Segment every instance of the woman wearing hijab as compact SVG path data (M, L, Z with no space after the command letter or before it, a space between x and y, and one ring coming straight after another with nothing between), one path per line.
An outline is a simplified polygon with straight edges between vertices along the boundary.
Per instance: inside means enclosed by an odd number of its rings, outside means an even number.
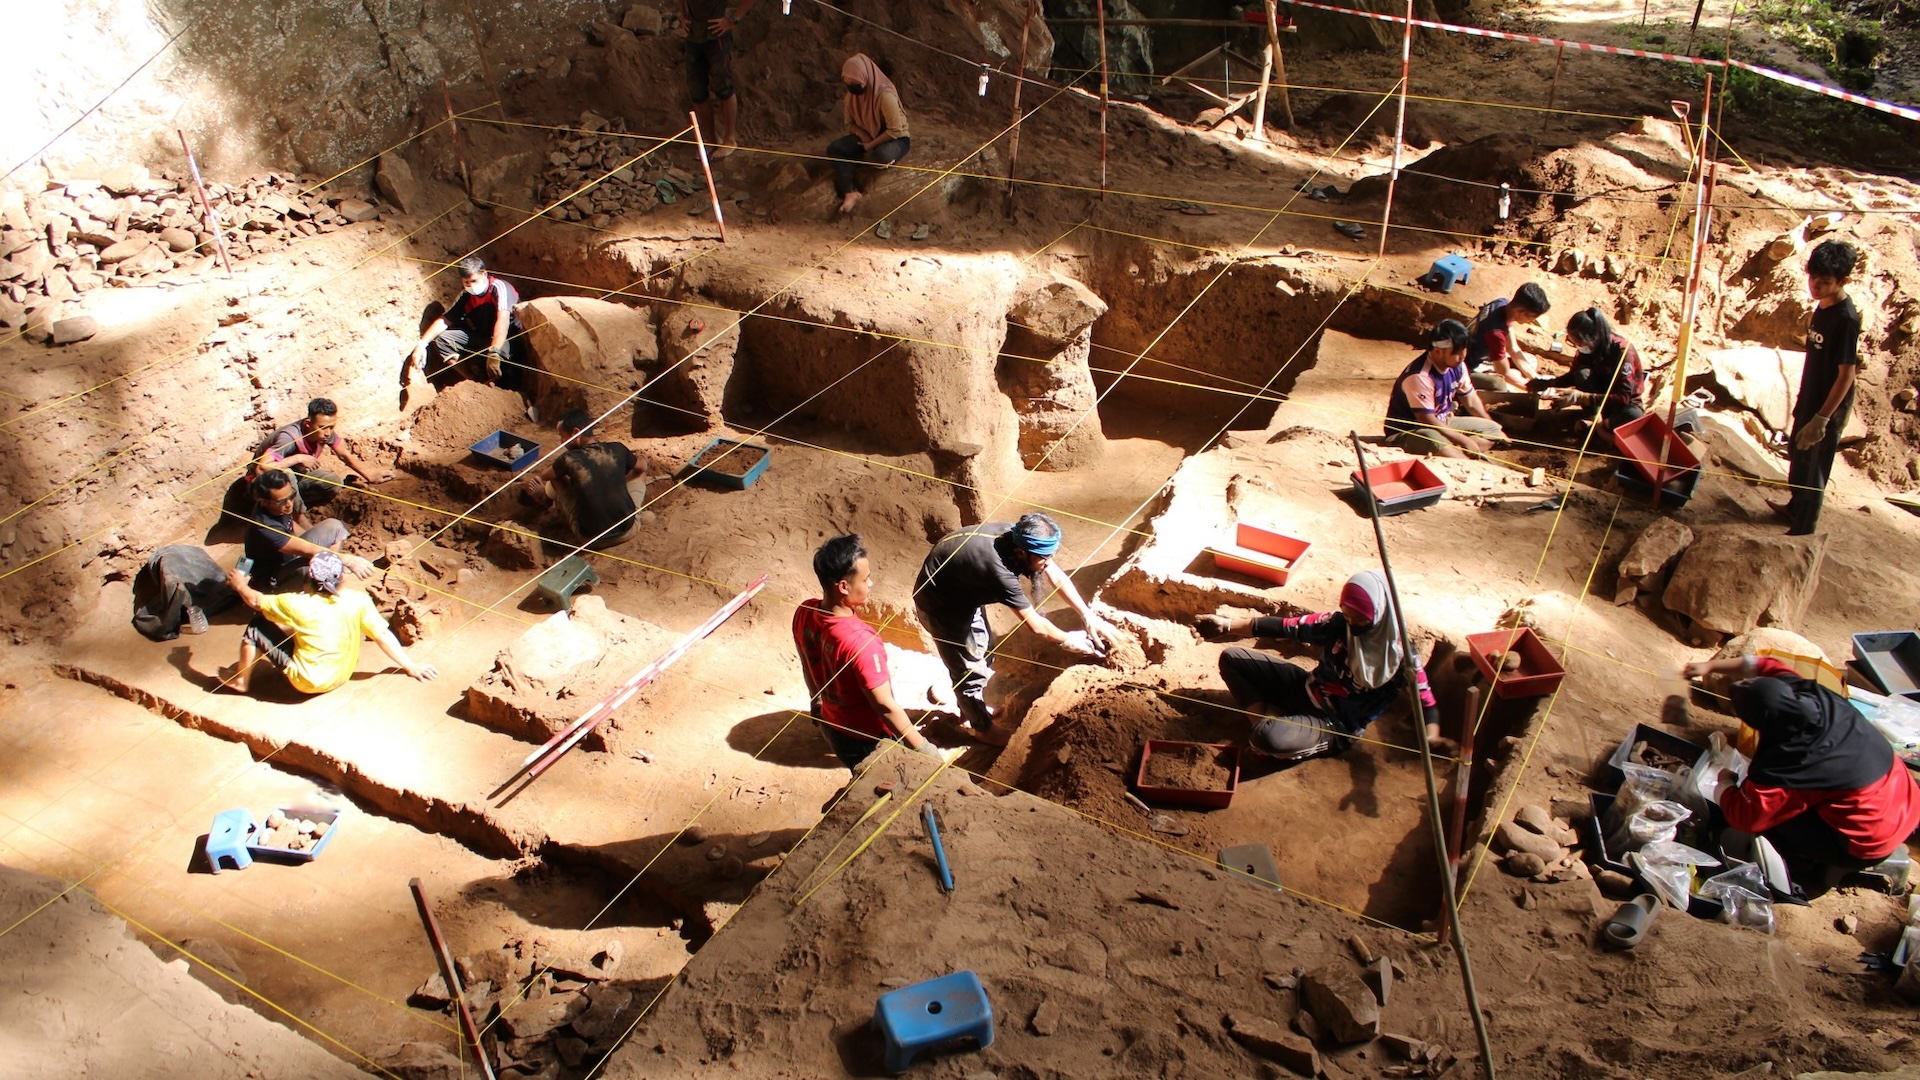
M1291 617L1236 618L1218 614L1197 616L1196 627L1209 638L1283 638L1321 646L1320 661L1311 671L1270 654L1239 647L1224 650L1219 661L1221 675L1238 706L1257 717L1250 742L1253 749L1292 762L1331 752L1344 752L1355 736L1405 694L1404 668L1411 663L1417 678L1428 740L1439 738L1438 712L1422 666L1404 651L1383 577L1376 571L1364 571L1351 577L1342 590L1338 610Z
M1747 777L1735 786L1724 772L1718 801L1730 827L1766 839L1785 860L1796 883L1809 897L1823 891L1846 872L1866 869L1893 854L1920 825L1920 787L1895 755L1890 744L1846 699L1773 658L1748 656L1687 664L1683 674L1692 678L1722 672L1735 678L1730 697L1741 722L1740 748L1752 758Z
M892 164L904 158L911 146L907 123L895 85L869 56L856 53L844 63L841 78L846 91L843 108L849 133L829 143L826 153L834 159L835 191L840 198L838 212L849 213L863 197L856 183L855 168L857 163Z
M1573 416L1590 418L1598 415L1605 431L1644 415L1647 375L1636 349L1614 329L1604 314L1595 306L1571 315L1567 324L1567 338L1577 351L1571 370L1556 378L1536 378L1527 385L1544 399L1577 408Z

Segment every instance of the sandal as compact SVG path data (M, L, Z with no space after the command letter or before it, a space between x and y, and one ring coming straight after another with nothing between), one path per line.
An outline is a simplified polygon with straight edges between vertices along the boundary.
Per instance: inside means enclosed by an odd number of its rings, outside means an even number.
M1652 893L1645 893L1622 905L1602 928L1602 943L1617 950L1630 950L1642 942L1659 914L1660 899Z

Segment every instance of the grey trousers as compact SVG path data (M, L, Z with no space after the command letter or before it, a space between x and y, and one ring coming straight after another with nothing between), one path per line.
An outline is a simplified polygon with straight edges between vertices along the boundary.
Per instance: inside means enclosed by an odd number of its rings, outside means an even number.
M934 639L936 650L948 671L963 719L980 727L991 725L991 715L984 700L984 691L992 672L986 658L992 644L990 629L983 609L977 608L966 614L939 612L919 603L915 609L920 623Z

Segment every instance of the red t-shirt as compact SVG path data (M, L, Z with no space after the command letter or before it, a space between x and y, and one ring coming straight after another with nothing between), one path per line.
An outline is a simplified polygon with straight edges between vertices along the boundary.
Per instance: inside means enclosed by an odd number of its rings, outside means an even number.
M866 691L889 684L890 672L880 634L856 615L834 616L824 609L820 599L810 599L796 608L792 629L816 717L844 730L877 739L892 738L895 734Z
M1730 826L1756 836L1811 809L1848 840L1849 854L1858 859L1884 859L1920 825L1920 787L1897 757L1888 772L1877 782L1852 791L1821 791L1773 787L1748 780L1722 794L1721 808ZM1800 676L1790 667L1771 657L1756 657L1755 675L1792 679Z

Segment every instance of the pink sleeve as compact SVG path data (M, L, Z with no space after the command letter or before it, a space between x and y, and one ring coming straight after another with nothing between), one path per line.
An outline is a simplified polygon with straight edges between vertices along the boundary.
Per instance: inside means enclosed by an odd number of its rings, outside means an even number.
M1417 370L1405 378L1401 384L1403 392L1410 407L1417 411L1436 412L1435 398L1432 380L1425 372Z

